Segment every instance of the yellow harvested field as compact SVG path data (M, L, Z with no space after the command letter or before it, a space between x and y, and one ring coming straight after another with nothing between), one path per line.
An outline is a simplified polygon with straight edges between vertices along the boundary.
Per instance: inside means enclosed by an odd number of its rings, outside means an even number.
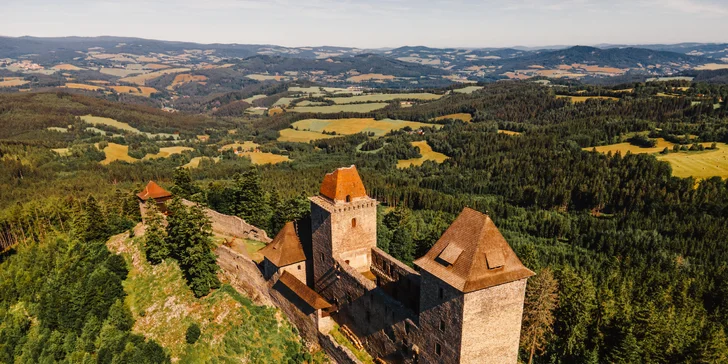
M186 151L193 151L193 148L187 147L176 146L174 147L164 147L160 149L159 153L155 154L148 154L142 159L147 160L161 158L166 158L172 155L176 154L180 154Z
M7 79L7 78L3 80L0 80L0 88L5 87L13 87L22 86L30 83L31 82L20 79Z
M90 115L86 115L80 117L84 122L95 125L106 125L111 126L118 129L129 131L137 133L141 133L142 132L126 123L120 122L116 120L110 118L100 117Z
M109 143L103 150L107 158L100 162L103 165L107 165L115 161L123 161L127 162L132 163L138 160L128 155L128 146L118 144L114 143ZM99 147L98 142L95 146Z
M104 87L91 85L74 83L67 83L63 86L66 88L75 89L80 89L92 91L104 90L105 88Z
M462 93L469 94L482 89L485 88L482 86L468 86L463 88L452 90L456 93Z
M181 74L177 74L171 84L167 88L168 90L172 90L182 85L193 82L203 82L208 80L207 76L201 75Z
M503 134L514 136L517 135L522 135L520 134L522 133L513 131L505 130L498 130L498 133Z
M273 75L255 74L251 74L249 75L244 76L246 77L254 80L261 81L265 81L270 80L281 81L287 78L286 76L278 75Z
M220 160L218 157L213 158L211 157L195 157L190 160L190 162L182 166L184 168L198 168L202 160L208 160L213 162L216 163Z
M419 147L422 157L405 160L399 160L397 164L397 168L407 168L411 166L420 166L426 161L431 160L437 163L441 163L445 161L448 157L441 153L433 151L431 147L426 141L418 141L410 143L415 147Z
M669 162L672 167L674 176L681 177L693 177L697 179L703 179L718 176L724 178L728 178L728 144L722 143L717 143L718 150L708 150L701 152L686 152L672 153L665 155L659 155L656 157L660 160ZM713 143L703 143L707 145Z
M253 151L257 149L260 145L251 141L246 141L242 143L238 142L230 144L225 145L220 148L219 151L223 151L231 149L236 150L240 147L242 151Z
M599 96L572 96L556 95L557 98L570 98L572 103L583 103L587 101L589 99L597 99L608 100L617 101L620 99L615 97Z
M278 106L279 107L274 107L269 109L268 112L268 116L273 116L277 115L282 114L284 113L284 109L282 107Z
M139 85L144 86L147 81L169 74L181 73L190 71L190 68L175 68L171 69L166 69L162 70L129 77L123 78L118 81L125 82Z
M102 80L90 80L86 82L99 85L107 85L111 82L103 80Z
M375 102L388 101L400 99L413 100L437 100L443 96L430 93L402 93L400 94L382 94L362 95L347 97L340 97L328 98L338 104L346 104L364 102Z
M438 117L433 120L438 121L446 119L451 119L460 120L464 122L470 122L473 118L471 114L467 113L458 113L454 114L451 114Z
M626 142L622 143L602 146L583 148L584 150L589 151L596 149L597 152L605 154L609 152L615 154L618 152L624 155L628 152L635 154L647 154L658 153L664 150L666 147L670 149L675 145L662 138L657 138L657 145L652 148L642 148Z
M329 120L323 119L308 119L299 121L291 124L300 130L308 130L320 133L324 131L347 135L354 134L362 132L367 133L373 133L377 136L381 136L393 130L398 130L408 126L413 129L417 129L423 127L442 127L438 125L407 121L387 119L377 120L370 118L351 118L347 119L333 119Z
M118 93L121 93L139 95L149 97L153 94L159 92L155 89L151 87L143 86L134 87L130 86L109 86L107 87Z
M289 157L266 152L244 152L237 155L249 158L253 164L259 165L268 164L275 164L290 161Z
M699 66L694 69L698 70L715 70L728 69L728 64L709 63L711 64L707 64Z
M159 62L159 59L156 57L141 56L137 56L136 59L139 62Z
M285 129L280 131L280 137L276 140L283 142L294 142L307 143L313 140L333 138L337 136L327 135L315 132L307 131L303 131L291 129Z
M52 69L56 70L73 71L78 71L84 69L70 64L58 64L60 65L53 66Z
M360 74L362 75L358 75L347 78L347 81L352 82L361 82L375 80L394 80L395 76L390 75L378 74Z
M171 67L169 65L161 64L157 64L151 63L143 66L144 69L157 70L166 69Z
M132 75L143 73L146 71L141 70L137 70L117 68L102 68L98 71L101 73L117 77L128 77Z
M292 112L311 113L332 113L347 112L366 113L380 109L390 105L386 103L364 103L362 104L346 104L326 106L319 106L297 107L287 110Z

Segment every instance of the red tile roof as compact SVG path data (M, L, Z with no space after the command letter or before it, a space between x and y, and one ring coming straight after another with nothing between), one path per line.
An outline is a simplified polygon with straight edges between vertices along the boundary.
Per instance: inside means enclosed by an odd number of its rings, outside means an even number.
M293 222L288 222L268 245L259 251L264 256L270 261L278 267L282 267L300 262L306 260L303 248L299 238L297 234L295 226Z
M310 306L315 309L323 309L331 307L331 304L313 290L306 285L293 275L285 271L280 275L279 281L285 285L290 289Z
M349 167L339 168L325 176L320 189L320 194L334 201L346 201L348 196L351 200L363 197L367 197L366 191L362 181L354 165Z
M137 194L137 195L141 200L146 201L150 199L157 199L170 197L173 195L164 189L153 181L149 181L149 182L143 191Z
M413 262L419 267L465 293L495 286L530 277L535 274L525 267L510 247L489 216L466 207L426 255Z

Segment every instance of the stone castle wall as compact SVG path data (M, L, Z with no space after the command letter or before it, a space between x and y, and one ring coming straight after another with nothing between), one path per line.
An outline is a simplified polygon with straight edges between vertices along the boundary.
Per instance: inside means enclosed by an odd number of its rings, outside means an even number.
M419 273L378 248L372 249L372 260L371 271L378 279L377 285L383 289L386 293L397 300L409 309L416 313L419 313L419 305L421 277Z
M205 212L212 222L212 228L214 232L223 235L260 241L267 243L271 242L272 239L270 239L265 231L261 229L249 224L244 220L236 216L226 215L207 208L204 208ZM184 205L189 206L195 205L195 203L184 199L182 201Z
M463 293L425 271L421 271L420 310L419 320L422 333L419 343L421 354L421 363L461 363L460 359L461 337L463 323L462 318L464 303ZM436 348L439 344L441 354L437 355ZM441 330L441 323L445 324ZM442 296L439 295L442 288Z

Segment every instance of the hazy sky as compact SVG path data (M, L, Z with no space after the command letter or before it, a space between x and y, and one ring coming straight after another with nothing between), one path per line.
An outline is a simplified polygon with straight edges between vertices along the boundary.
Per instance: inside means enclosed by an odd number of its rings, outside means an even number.
M690 41L707 42L728 42L728 0L452 0L370 0L366 1L344 0L76 0L0 0L0 35L13 36L87 36L110 35L212 43L276 44L286 46L331 45L361 47L394 47L406 45L422 45L440 47L480 47L564 45L590 45L602 43L674 43Z

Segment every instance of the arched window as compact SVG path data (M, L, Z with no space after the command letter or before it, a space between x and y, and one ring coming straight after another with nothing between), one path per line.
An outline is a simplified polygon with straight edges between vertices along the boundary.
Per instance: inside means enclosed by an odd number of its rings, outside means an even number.
M347 203L351 202L351 196L349 195L347 195L345 199Z
M353 218L351 222L352 227L355 228L357 224L357 222L356 218Z

